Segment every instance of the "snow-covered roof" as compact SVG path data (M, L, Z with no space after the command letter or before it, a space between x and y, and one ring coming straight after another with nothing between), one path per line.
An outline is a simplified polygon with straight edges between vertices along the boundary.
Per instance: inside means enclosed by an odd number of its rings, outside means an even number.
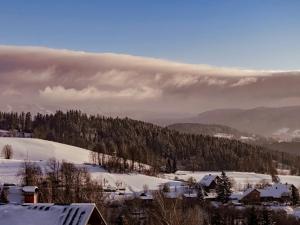
M7 195L7 199L9 203L14 203L19 204L23 203L24 198L23 195L22 191L22 187L18 186L6 186L8 187L4 187L8 189Z
M235 200L240 200L242 198L243 194L243 192L234 192L230 195L230 199Z
M242 199L251 193L256 190L256 191L261 192L257 189L253 188L249 188L245 190L240 198L241 199Z
M213 175L209 174L210 175L206 175L200 180L200 184L206 187L210 186L213 181L218 177L217 175Z
M271 186L268 186L263 189L258 189L260 192L261 197L267 197L280 198L284 196L289 196L291 192L292 185L290 184L283 184L279 183Z
M197 196L197 193L185 193L182 195L186 198L197 198L198 194Z
M25 186L22 188L23 192L30 193L35 193L38 189L38 187L36 186Z
M139 197L140 199L145 200L153 200L153 196L150 194L146 193L142 193Z
M98 213L98 211L95 204L74 204L66 205L44 204L34 204L14 205L12 204L0 205L0 218L1 224L25 225L63 225L61 224L68 225L75 224L82 225L86 225L95 209ZM99 220L99 224L105 224L104 219L102 223Z
M10 131L0 129L0 133L8 133Z
M207 195L203 197L206 199L213 199L217 197L217 193L215 192L210 192L205 194Z

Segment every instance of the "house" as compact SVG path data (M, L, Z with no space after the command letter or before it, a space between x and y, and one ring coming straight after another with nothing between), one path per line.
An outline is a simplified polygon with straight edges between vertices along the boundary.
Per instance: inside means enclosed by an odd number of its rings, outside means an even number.
M292 192L293 188L297 188L294 185L290 184L285 184L277 183L270 186L268 186L262 189L250 188L248 189L238 198L239 202L246 204L258 204L262 202L276 201L277 202L288 202L292 200Z
M277 183L270 186L268 186L263 189L259 189L261 198L261 201L265 202L270 201L286 202L291 201L292 197L292 192L293 188L297 188L293 185L291 184L287 184Z
M95 204L89 203L62 205L50 204L44 203L46 204L28 204L18 205L10 204L0 205L0 218L1 224L5 224L22 225L26 224L35 225L75 225L105 225L107 224L101 214L97 208Z
M214 175L210 174L209 175L205 175L200 181L199 184L200 182L200 184L206 192L209 192L216 189L217 183L219 182L220 178L218 175Z
M242 196L240 196L239 200L241 203L248 204L259 204L261 200L260 194L262 193L258 190L254 188L250 188L248 189L244 192L243 192Z

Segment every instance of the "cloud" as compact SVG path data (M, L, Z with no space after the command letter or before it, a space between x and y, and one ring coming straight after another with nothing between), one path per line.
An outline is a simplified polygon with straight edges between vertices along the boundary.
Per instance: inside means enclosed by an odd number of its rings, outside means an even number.
M61 86L56 86L52 88L48 86L43 90L39 91L41 97L46 100L50 100L58 102L62 102L66 101L71 102L90 101L106 99L117 99L140 100L145 100L145 99L158 97L160 95L160 91L155 90L148 87L124 89L119 91L101 91L94 87L89 87L79 90L72 88L66 89Z
M247 78L242 78L235 83L234 83L230 86L234 87L243 86L251 84L257 82L257 78L255 77L245 77Z
M227 107L251 107L263 105L270 106L299 104L300 92L300 71L270 71L234 68L215 67L208 65L197 65L187 64L166 60L111 53L92 53L35 47L0 46L0 106L4 108L9 105L15 110L33 109L47 111L53 111L66 108L76 108L93 113L105 112L110 113L128 112L129 116L133 116L142 112L155 112L159 114L190 113L197 113L209 109Z

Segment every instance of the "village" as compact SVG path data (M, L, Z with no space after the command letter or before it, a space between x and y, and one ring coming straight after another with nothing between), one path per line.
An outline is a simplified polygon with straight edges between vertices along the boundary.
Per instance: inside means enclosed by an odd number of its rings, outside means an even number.
M136 192L129 192L120 184L117 188L107 185L101 189L106 197L105 200L108 204L121 209L130 202L139 202L130 212L131 216L139 221L139 224L143 224L148 219L144 209L153 207L155 198L160 195L171 205L180 200L185 205L196 205L200 204L217 209L221 207L227 207L241 211L251 208L262 209L275 212L283 212L290 216L300 219L299 194L298 188L292 184L276 182L272 183L262 182L253 186L249 184L243 191L232 190L232 179L227 177L224 171L220 175L208 174L198 181L191 177L187 180L178 180L173 182L161 184L159 190L150 190L145 184L142 191ZM75 203L67 204L45 203L39 202L40 189L36 186L22 186L15 184L4 183L0 188L0 203L1 221L6 221L2 224L24 224L24 221L35 218L48 220L49 224L79 224L85 225L108 224L99 210L94 203ZM234 224L241 225L248 225L247 219L239 214L234 220ZM123 224L118 219L115 224Z

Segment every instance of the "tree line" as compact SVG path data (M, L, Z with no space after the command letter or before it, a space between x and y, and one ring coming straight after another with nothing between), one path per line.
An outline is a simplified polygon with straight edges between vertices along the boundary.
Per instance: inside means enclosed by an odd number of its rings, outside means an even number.
M173 130L148 123L127 118L118 118L104 117L100 115L89 115L76 110L71 110L66 112L58 111L53 114L37 114L33 117L28 113L0 113L0 129L16 129L20 131L32 132L34 137L72 145L88 149L100 153L116 156L132 162L138 162L148 164L156 171L160 171L173 172L179 169L188 170L229 170L258 172L276 174L276 162L280 162L290 167L293 174L299 174L300 164L300 157L292 156L288 154L269 150L263 147L246 144L239 141L200 135L187 134L183 134Z

